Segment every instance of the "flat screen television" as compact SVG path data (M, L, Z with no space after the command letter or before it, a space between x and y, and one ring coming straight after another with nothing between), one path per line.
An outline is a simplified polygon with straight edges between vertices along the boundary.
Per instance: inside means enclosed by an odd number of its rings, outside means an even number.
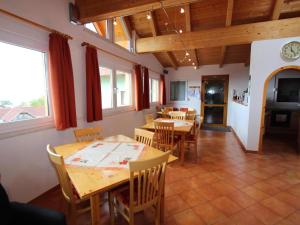
M281 78L279 79L278 80L277 98L277 102L299 102L300 104L300 78Z

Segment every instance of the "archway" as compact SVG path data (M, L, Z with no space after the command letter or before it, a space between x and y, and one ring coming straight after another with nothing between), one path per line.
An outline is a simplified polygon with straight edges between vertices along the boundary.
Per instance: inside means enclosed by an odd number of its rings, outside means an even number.
M259 152L262 153L263 151L263 138L265 126L265 115L267 99L267 92L270 81L272 78L282 71L287 70L298 70L300 73L300 66L292 65L288 66L281 67L271 73L267 78L264 83L263 99L262 103L261 118L260 131L259 148Z

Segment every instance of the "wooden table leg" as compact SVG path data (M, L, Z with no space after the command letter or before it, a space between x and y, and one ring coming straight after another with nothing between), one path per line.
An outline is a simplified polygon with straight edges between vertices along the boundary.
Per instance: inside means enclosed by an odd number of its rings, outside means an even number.
M99 194L97 194L92 196L91 196L90 200L91 208L91 215L92 225L100 225L100 209L99 207L100 203Z
M164 211L165 203L165 184L162 186L164 187L163 190L161 197L160 212L160 218L161 224L164 224L164 220L165 216L164 213L165 209Z
M184 146L185 148L184 144L185 146L185 134L181 134L180 147L180 161L182 166L184 163L185 151Z

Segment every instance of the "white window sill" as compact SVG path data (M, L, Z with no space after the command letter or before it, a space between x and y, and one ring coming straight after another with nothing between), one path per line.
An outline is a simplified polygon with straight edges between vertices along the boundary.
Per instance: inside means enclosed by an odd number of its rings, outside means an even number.
M45 117L43 118L42 118L27 120L0 124L0 140L21 135L35 132L51 128L54 128L54 122L52 117Z
M104 117L108 117L116 115L121 113L130 112L135 110L134 106L123 106L121 107L108 109L104 109L103 111L103 115Z

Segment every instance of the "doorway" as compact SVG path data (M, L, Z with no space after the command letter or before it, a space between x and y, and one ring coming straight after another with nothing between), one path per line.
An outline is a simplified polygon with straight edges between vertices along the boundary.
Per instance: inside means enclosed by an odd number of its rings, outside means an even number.
M300 75L300 66L286 66L278 69L269 75L265 82L264 86L263 101L261 119L260 139L259 148L260 152L299 152L300 148Z
M203 119L203 126L210 127L227 127L227 109L228 93L228 89L229 75L219 75L213 76L203 76L202 79L201 103L201 115Z

